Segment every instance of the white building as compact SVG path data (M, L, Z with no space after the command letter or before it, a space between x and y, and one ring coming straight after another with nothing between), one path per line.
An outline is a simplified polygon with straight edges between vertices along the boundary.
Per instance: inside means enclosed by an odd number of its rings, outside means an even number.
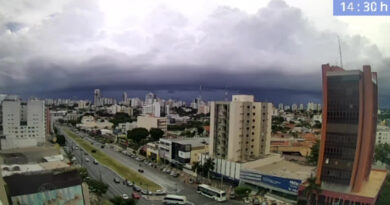
M135 122L127 122L125 123L119 123L116 128L117 130L123 134L127 134L127 131L129 131L137 127L137 123Z
M2 150L36 146L43 144L45 141L46 121L45 106L44 101L36 100L30 100L26 103L14 98L15 99L5 99L2 103L2 114L3 136L0 140Z
M156 117L160 117L161 115L161 106L159 102L155 102L151 104L147 104L143 106L142 113L144 115L150 115Z
M94 92L94 103L95 107L101 106L102 105L101 98L101 94L100 89L95 89Z
M283 110L284 107L282 103L280 103L279 105L278 103L278 108L279 110Z
M225 159L236 162L241 161L241 162L257 158L261 156L269 153L270 149L271 128L272 114L272 104L270 103L254 102L254 96L250 95L233 95L233 99L232 102L212 102L210 112L210 156Z
M299 105L299 110L302 111L304 110L304 105L302 104Z
M384 126L379 126L378 124L377 129L376 135L376 139L375 143L378 144L386 144L384 143L390 144L390 127Z
M298 108L297 104L292 104L291 108L293 112L294 111L297 111L298 109Z

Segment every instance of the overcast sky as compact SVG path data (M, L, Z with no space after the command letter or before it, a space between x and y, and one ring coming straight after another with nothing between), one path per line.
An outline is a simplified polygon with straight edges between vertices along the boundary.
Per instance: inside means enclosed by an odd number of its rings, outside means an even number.
M301 97L311 93L318 98L321 92L321 63L339 64L339 57L337 36L340 36L343 56L343 64L346 69L362 69L363 64L371 64L373 71L378 71L381 102L388 103L390 87L390 17L332 17L332 1L294 0L166 0L51 0L0 0L0 93L15 93L23 95L39 94L43 96L62 93L69 95L73 92L89 92L92 97L92 88L100 88L109 92L127 90L157 90L175 91L196 90L201 84L206 90L227 88L233 90L254 90L258 96L264 91L264 95L288 95L288 93L299 93Z

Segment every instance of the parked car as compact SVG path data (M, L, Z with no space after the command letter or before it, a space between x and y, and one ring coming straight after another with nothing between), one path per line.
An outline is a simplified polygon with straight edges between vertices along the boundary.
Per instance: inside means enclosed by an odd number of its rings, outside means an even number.
M89 158L86 157L85 160L87 162L91 161L89 159Z
M144 173L144 170L142 169L138 169L138 172L143 173Z
M93 161L93 164L97 165L98 163L96 159Z
M141 191L141 188L136 185L134 185L133 188L134 191L139 192Z
M166 195L167 193L165 191L161 190L157 190L154 194L155 195Z
M127 180L127 186L132 187L133 185L133 183Z
M113 178L115 179L113 179L115 183L120 183L120 182L119 178L115 177Z
M140 199L141 197L137 192L133 192L132 194L132 198L135 199Z
M130 198L129 197L127 194L122 194L122 198L126 200Z
M146 195L148 195L150 193L146 190L142 189L141 192L141 194Z

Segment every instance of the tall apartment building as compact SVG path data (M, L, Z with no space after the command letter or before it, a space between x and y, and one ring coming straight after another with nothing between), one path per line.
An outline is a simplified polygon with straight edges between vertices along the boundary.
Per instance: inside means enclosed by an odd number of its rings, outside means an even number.
M100 89L95 89L94 92L94 103L95 107L100 106L102 105L101 98L101 94Z
M221 158L236 162L242 162L258 158L263 155L269 154L271 133L272 109L272 104L270 103L254 102L254 96L250 95L233 95L232 102L212 102L210 112L210 155L217 158Z
M21 102L17 97L5 99L2 103L2 117L3 135L0 140L0 145L2 150L26 147L36 146L45 142L46 132L46 111L44 101L36 100L30 100L26 103L27 102Z
M375 204L380 189L386 177L387 171L381 170L371 169L373 158L377 117L378 101L377 74L371 71L370 66L363 66L363 71L357 70L353 70L347 71L339 67L326 65L322 65L323 91L323 108L322 121L321 142L317 172L316 183L321 185L321 191L316 198L319 200L311 204Z

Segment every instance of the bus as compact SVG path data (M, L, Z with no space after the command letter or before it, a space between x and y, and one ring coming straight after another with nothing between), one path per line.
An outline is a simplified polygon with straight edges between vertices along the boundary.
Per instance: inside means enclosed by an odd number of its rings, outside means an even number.
M209 186L205 184L200 184L199 186L198 184L197 191L198 193L205 196L220 202L225 201L226 201L226 192L222 190L220 190L216 188Z
M163 204L183 204L181 205L187 204L187 201L186 196L174 195L166 195L163 199Z

